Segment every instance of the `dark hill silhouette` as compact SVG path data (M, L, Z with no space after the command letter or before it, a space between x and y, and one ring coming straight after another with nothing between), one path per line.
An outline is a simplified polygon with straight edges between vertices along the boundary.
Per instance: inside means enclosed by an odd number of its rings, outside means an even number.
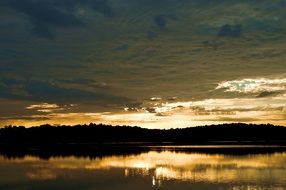
M12 145L27 144L43 145L46 144L124 144L136 144L152 143L156 144L160 143L181 144L282 144L286 145L286 127L280 126L275 126L270 124L264 125L245 124L239 123L215 125L195 127L180 129L161 130L157 129L147 129L138 127L120 126L115 126L92 123L88 125L64 126L58 126L44 125L37 127L26 128L22 126L9 126L0 129L0 143Z

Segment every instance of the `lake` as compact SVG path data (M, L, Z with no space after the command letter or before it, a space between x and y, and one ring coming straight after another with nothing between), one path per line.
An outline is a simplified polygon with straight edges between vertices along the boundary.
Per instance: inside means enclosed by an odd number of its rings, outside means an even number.
M55 190L59 189L64 190L81 189L92 190L90 189L107 190L121 190L174 189L179 190L183 189L194 190L217 190L282 190L286 189L286 152L256 153L251 153L235 154L208 152L196 151L192 148L189 152L187 147L181 149L174 147L172 148L152 149L145 151L120 155L121 154L100 155L91 157L87 156L80 156L66 155L64 156L56 155L45 158L30 154L19 156L8 156L4 154L0 156L0 189L26 190L35 189L43 190L48 189Z

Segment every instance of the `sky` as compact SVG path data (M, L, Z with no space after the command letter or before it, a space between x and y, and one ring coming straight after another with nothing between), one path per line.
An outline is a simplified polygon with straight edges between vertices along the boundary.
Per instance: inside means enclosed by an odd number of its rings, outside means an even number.
M57 125L71 125L89 123L102 123L116 125L133 125L151 128L174 128L234 122L257 123L270 123L278 125L286 125L286 0L136 0L0 0L0 126L15 125L35 126L47 123Z

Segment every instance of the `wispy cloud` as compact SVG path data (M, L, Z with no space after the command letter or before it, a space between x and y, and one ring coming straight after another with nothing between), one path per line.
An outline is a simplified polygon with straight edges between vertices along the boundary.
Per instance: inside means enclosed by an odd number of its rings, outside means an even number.
M43 103L41 104L36 104L28 106L27 109L39 109L37 108L44 109L55 109L60 107L56 104L53 104Z
M231 92L248 93L254 93L269 92L273 92L286 90L286 78L276 79L259 78L257 79L244 79L240 80L224 81L218 84L219 85L215 88L218 89L224 89L226 93L227 92Z
M29 109L33 109L39 111L37 112L49 113L61 110L62 110L64 109L59 106L60 105L55 104L43 103L41 104L34 104L27 107L25 108Z

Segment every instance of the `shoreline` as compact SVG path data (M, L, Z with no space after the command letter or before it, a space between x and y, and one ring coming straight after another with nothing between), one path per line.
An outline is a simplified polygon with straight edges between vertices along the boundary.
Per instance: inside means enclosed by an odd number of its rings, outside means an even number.
M108 156L123 156L136 155L150 152L151 151L161 152L168 151L182 153L214 154L233 155L239 155L243 156L246 155L269 154L282 153L286 153L286 145L172 145L141 145L137 146L131 145L126 146L118 145L101 145L101 146L93 144L75 144L39 145L23 145L5 146L0 144L0 155L8 159L23 158L26 156L35 156L41 159L49 159L55 157L68 157L72 156L77 157L84 157L92 159L105 157Z

